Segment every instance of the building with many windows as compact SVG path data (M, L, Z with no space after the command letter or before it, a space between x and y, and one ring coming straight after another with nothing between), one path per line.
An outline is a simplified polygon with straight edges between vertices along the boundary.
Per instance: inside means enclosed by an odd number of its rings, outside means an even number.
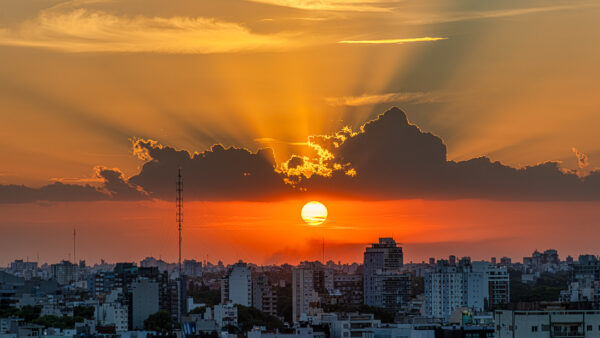
M64 285L68 285L76 280L76 275L77 265L72 263L68 261L63 261L57 264L52 264L52 276L59 284Z
M410 298L410 279L408 275L401 274L401 270L403 265L403 254L402 247L398 246L393 238L380 238L378 243L374 243L371 247L366 248L364 255L364 304L371 306L382 307L396 310L406 304Z
M240 261L233 266L226 276L226 277L221 280L221 303L224 304L228 302L245 306L252 306L252 273L247 264Z
M475 311L483 311L491 309L500 304L506 304L510 302L510 291L509 276L505 267L494 266L488 262L476 262L462 261L457 265L451 265L447 260L439 260L435 271L425 275L425 314L430 317L448 320L454 311L461 308L468 308Z
M270 315L277 316L277 293L276 289L269 284L268 277L263 274L255 275L253 279L253 284L252 288L253 298L252 306L261 311Z
M494 312L494 319L496 324L495 337L500 338L583 338L600 338L600 311L596 310L564 310L542 311L521 311L499 310Z
M293 321L298 322L303 315L306 316L312 314L312 309L316 309L320 307L321 300L321 296L328 294L333 291L334 278L333 277L334 273L319 262L303 262L297 267L293 269L292 276L292 291Z

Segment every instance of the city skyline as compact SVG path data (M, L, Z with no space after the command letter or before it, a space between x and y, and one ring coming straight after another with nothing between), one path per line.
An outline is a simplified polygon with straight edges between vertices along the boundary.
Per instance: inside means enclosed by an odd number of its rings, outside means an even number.
M229 263L242 259L267 264L320 259L322 242L326 241L326 255L345 261L359 261L361 248L383 236L396 238L405 247L409 261L458 254L479 258L495 256L525 257L534 248L555 248L565 255L597 254L596 234L600 217L600 147L595 137L600 124L596 88L600 42L596 24L600 6L589 0L564 1L551 5L536 0L481 3L475 0L445 1L355 1L237 0L164 3L152 0L146 3L78 0L36 1L27 6L3 0L5 10L0 16L0 232L0 265L27 256L55 262L69 257L72 230L77 228L77 255L93 262L138 260L149 255L174 260L178 241L174 210L176 172L180 167L184 177L185 222L183 228L183 257L218 257ZM300 215L309 201L321 202L318 214Z

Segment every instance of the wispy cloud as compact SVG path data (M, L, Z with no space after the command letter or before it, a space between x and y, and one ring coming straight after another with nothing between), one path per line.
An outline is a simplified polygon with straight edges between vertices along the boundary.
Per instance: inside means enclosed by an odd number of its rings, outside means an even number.
M425 103L437 101L440 99L441 95L428 92L400 92L396 93L392 93L368 95L368 94L357 96L330 97L324 99L328 104L334 106L360 106L377 104L381 103L396 102Z
M91 11L84 9L78 9L69 12L45 11L33 20L27 21L12 29L0 29L0 45L48 48L65 52L151 52L185 54L225 53L261 49L274 50L291 45L291 40L281 36L257 34L238 24L200 17L151 17L139 16L133 17L119 16L99 11Z
M343 44L402 44L418 42L429 42L442 40L446 40L448 38L440 37L421 37L419 38L413 38L391 39L365 40L346 40L338 41L338 43Z
M488 19L519 16L538 13L559 11L564 10L572 10L600 6L598 3L588 3L586 4L580 4L538 7L521 8L509 9L505 9L482 11L471 11L450 13L440 14L438 15L426 13L422 13L418 15L413 15L403 22L409 24L435 24L474 20L484 19Z
M254 2L263 3L280 6L300 9L309 10L341 11L379 12L391 10L386 6L394 1L368 0L249 0Z

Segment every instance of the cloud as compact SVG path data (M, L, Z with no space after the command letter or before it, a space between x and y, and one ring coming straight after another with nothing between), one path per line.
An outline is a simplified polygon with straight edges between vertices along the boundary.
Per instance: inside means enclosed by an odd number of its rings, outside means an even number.
M0 45L47 48L64 52L147 52L182 54L196 54L225 53L256 50L276 50L290 45L290 40L282 36L257 34L238 24L204 17L155 17L137 16L131 17L115 15L100 11L93 11L80 8L66 12L57 11L56 9L43 11L35 18L24 22L12 29L0 29Z
M424 92L400 92L396 93L376 94L372 95L364 94L360 96L353 96L333 97L325 98L325 100L329 105L336 106L357 106L372 105L382 103L399 102L424 103L434 102L439 100L440 96L436 94Z
M262 200L283 198L293 193L292 188L284 183L283 176L275 170L276 165L272 149L261 149L254 153L246 149L230 147L226 148L221 145L215 145L209 150L199 153L192 154L185 150L177 150L171 147L164 146L153 140L135 139L133 143L135 153L138 157L147 161L143 166L140 173L130 178L128 183L133 183L148 192L152 198L172 199L174 195L174 179L178 168L182 169L184 180L186 199L195 200Z
M459 162L446 160L446 147L441 138L430 133L424 132L409 122L404 112L397 108L393 108L362 126L357 133L347 128L333 135L314 136L309 140L313 146L320 148L325 158L310 159L311 163L301 163L306 168L313 164L318 165L320 171L328 174L323 176L318 172L308 175L291 172L292 180L298 188L312 193L343 198L372 199L394 199L413 198L438 199L543 200L600 200L600 170L580 179L574 172L561 168L557 162L547 162L522 168L515 168L481 157ZM353 170L355 175L349 175L348 170Z
M446 13L437 15L428 13L412 13L411 18L409 18L403 23L410 24L414 24L418 25L425 24L436 24L475 20L501 18L519 16L538 13L550 12L568 10L573 10L586 8L597 7L598 3L580 3L581 4L537 7L520 8L479 11L466 11L451 13L446 11Z
M587 155L581 152L577 149L573 147L572 150L575 155L577 158L578 167L581 169L583 169L588 166L589 166L589 162L588 157Z
M0 185L0 203L4 204L9 203L30 203L38 201L90 201L105 200L109 197L93 186L87 185L66 184L58 182L57 182L38 188L32 188L21 185Z
M418 42L429 42L442 40L446 40L448 38L440 37L421 37L419 38L413 38L391 39L367 40L346 40L338 41L338 43L343 44L402 44Z
M386 6L392 3L379 0L250 0L250 1L286 7L307 10L335 11L372 12L390 11L390 8Z
M0 203L19 203L41 201L74 201L155 199L172 200L175 193L175 179L178 168L183 169L185 200L256 200L276 200L295 198L329 197L343 199L378 200L409 199L472 199L530 201L563 201L600 200L600 169L584 175L562 168L558 162L546 162L521 168L511 167L482 156L464 161L449 161L445 144L439 136L423 131L409 121L405 113L398 108L392 108L355 130L345 127L332 135L314 135L308 138L307 146L313 149L314 155L306 156L295 155L283 163L276 164L273 149L265 148L254 152L243 148L225 147L218 144L203 152L195 153L163 145L154 140L132 139L133 154L145 162L138 173L128 179L120 170L96 166L96 177L102 180L101 186L66 184L58 182L39 188L0 184ZM587 157L574 149L578 157L580 166L587 166Z
M118 200L138 200L147 199L147 195L142 189L127 181L124 175L117 169L110 169L103 167L96 167L96 181L101 182L100 186L93 186L89 184L73 184L60 182L60 181L37 188L33 188L20 185L0 185L0 204L32 203L41 201L52 202L87 201Z
M135 185L128 181L123 173L118 169L112 169L104 167L96 167L96 176L102 179L104 183L103 188L110 197L115 200L139 200L148 198L148 194L140 187Z

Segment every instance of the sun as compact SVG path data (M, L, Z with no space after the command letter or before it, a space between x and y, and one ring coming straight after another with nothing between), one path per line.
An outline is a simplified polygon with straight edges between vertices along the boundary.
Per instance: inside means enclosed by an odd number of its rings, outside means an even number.
M302 218L308 225L315 226L322 224L326 219L328 215L328 211L324 204L317 201L310 201L303 206L301 213Z

